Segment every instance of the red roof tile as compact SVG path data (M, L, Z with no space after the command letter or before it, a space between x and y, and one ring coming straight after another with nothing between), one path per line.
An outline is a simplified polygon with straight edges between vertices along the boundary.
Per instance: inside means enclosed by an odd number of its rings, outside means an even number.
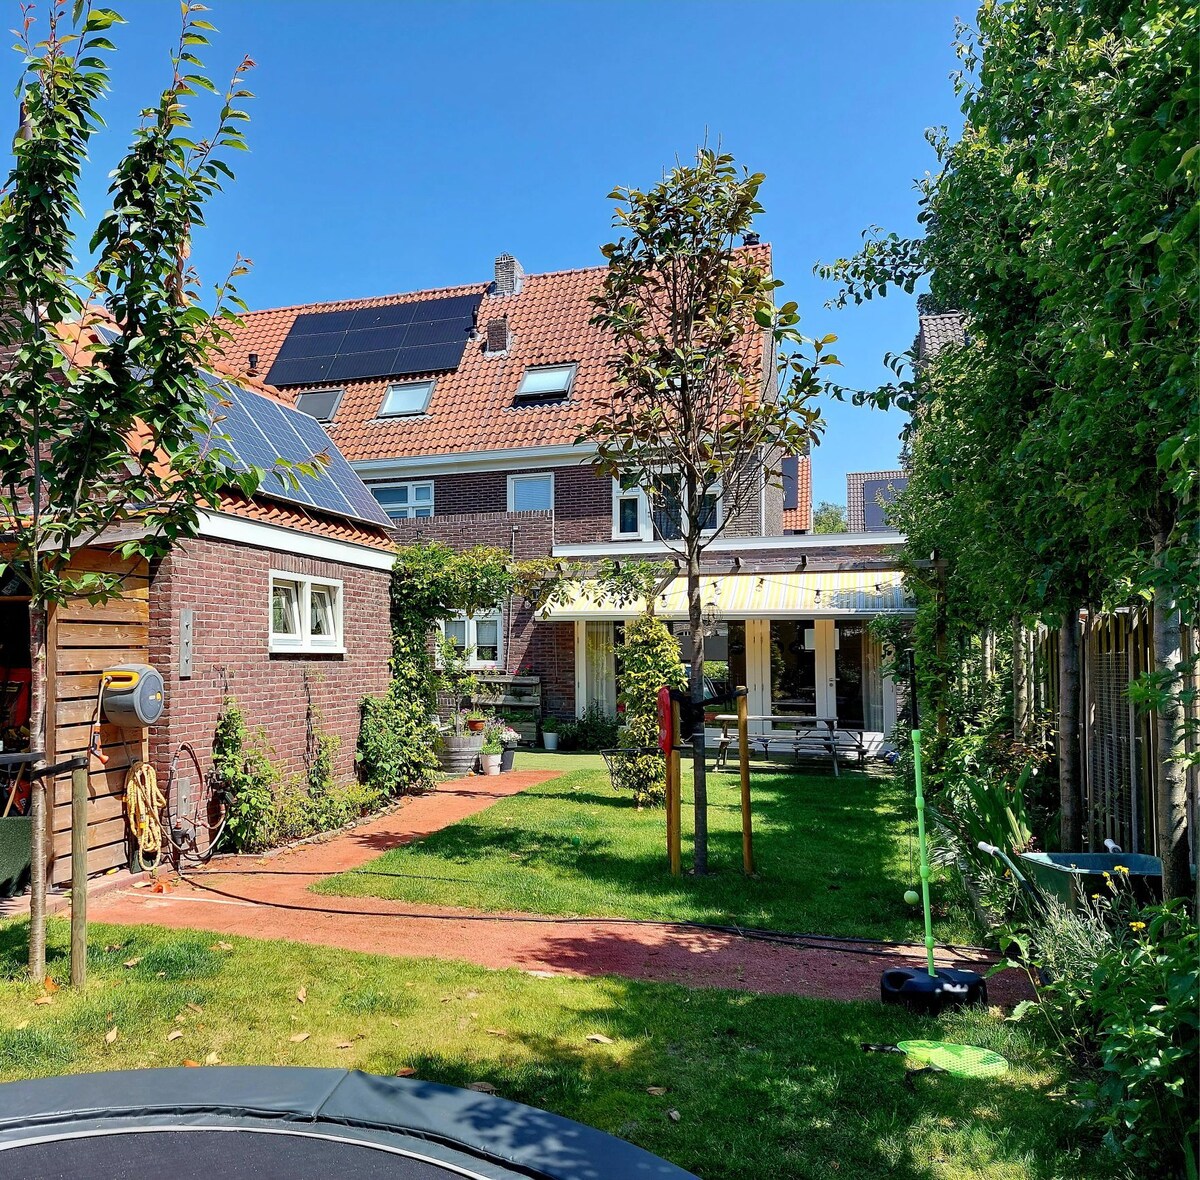
M812 492L811 459L809 455L798 456L797 469L797 507L793 509L785 509L783 513L783 527L786 532L810 532L812 527Z
M454 372L329 383L284 391L285 397L309 388L344 389L344 393L328 431L348 461L462 453L572 444L580 431L598 413L597 398L608 395L611 336L589 323L593 310L588 298L598 290L606 268L592 268L525 275L519 294L503 296L488 295L490 284L484 283L355 300L293 306L249 313L225 349L230 367L244 372L251 352L258 355L258 373L268 373L298 314L381 306L454 295L483 294L477 320L482 338L489 319L506 315L512 344L505 355L486 356L482 340L468 343L459 367ZM513 407L513 399L526 366L576 362L577 366L569 402ZM376 416L389 384L432 378L437 381L426 414L382 419ZM770 267L770 246L753 247L763 265Z

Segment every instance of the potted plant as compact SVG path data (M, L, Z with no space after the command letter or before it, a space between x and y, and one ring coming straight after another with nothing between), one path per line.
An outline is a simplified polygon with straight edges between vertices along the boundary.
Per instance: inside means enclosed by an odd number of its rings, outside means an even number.
M465 712L465 720L467 729L473 733L481 733L485 731L489 719L489 715L481 709L474 708Z
M543 742L544 748L548 751L557 751L560 723L557 718L551 716L544 719L542 723Z
M520 740L520 733L507 725L502 726L498 735L502 748L502 753L500 767L502 773L511 771L513 768L516 750Z
M486 775L499 775L501 768L501 760L503 753L503 746L498 739L485 740L481 748L479 758L482 773Z
M474 767L484 739L482 732L469 732L466 711L459 711L453 715L449 730L441 734L441 747L439 757L441 769L449 774L462 775L470 774Z

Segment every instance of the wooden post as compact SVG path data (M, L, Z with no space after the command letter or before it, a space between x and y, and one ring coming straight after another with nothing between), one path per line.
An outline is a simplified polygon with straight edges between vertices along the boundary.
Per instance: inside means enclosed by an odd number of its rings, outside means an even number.
M71 773L71 905L70 928L70 977L72 986L82 988L86 985L87 962L87 883L88 759L78 759Z
M671 875L679 875L681 871L681 772L679 748L679 703L672 697L671 706L670 743L671 747L667 760L668 851Z
M742 843L744 872L750 876L754 871L752 840L752 827L748 738L748 702L747 689L742 685L736 691L738 726L739 759L742 829Z

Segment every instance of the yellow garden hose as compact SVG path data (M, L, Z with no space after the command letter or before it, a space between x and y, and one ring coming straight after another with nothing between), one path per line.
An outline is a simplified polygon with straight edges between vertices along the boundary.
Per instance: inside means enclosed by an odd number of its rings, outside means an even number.
M137 845L143 867L151 869L157 867L163 852L163 835L160 815L166 804L165 796L159 785L155 770L149 763L139 761L130 768L125 785L127 819L132 836Z

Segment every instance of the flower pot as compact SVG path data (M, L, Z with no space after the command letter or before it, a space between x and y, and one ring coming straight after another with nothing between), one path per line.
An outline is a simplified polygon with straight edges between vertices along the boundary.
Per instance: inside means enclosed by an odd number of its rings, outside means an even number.
M559 736L557 732L543 732L543 744L546 751L556 751L558 747L558 740Z
M503 773L511 771L514 765L516 747L511 745L506 745L501 755L500 770Z
M482 733L486 726L486 719L468 719L466 722L467 729L472 733Z
M480 753L479 758L481 772L486 775L499 775L501 768L501 764L502 754L492 754Z
M32 819L28 816L10 816L0 818L0 897L13 897L22 893L28 885L30 875Z
M461 776L471 774L483 743L483 734L447 734L442 737L439 759L441 769L450 774Z

